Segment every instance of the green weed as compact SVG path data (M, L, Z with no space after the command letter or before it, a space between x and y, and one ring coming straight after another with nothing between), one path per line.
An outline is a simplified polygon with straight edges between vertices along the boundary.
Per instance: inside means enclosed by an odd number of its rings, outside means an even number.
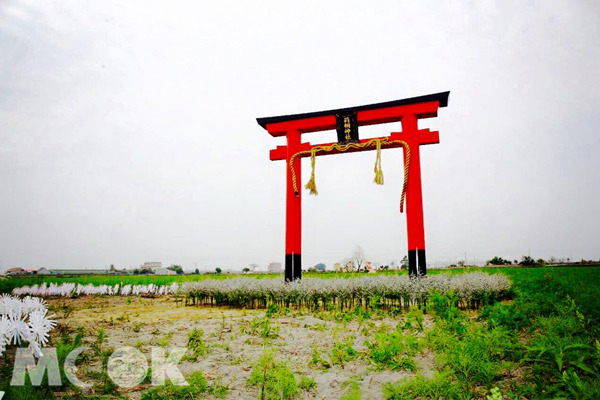
M248 385L258 387L260 392L260 400L269 400L292 399L298 397L299 389L296 378L286 362L275 360L274 355L272 350L265 349L262 355L254 365L254 368L248 381Z
M202 371L193 371L187 380L190 385L184 386L179 386L175 385L169 380L166 381L165 385L153 388L142 393L141 398L143 400L164 400L193 399L200 398L202 394L207 393L208 386L207 381Z
M393 370L408 370L413 371L417 368L413 359L420 347L418 340L414 335L405 335L401 330L397 329L390 332L388 327L382 326L379 331L375 333L374 339L364 342L368 349L368 355L371 360L375 364L381 369L385 368Z
M207 351L207 347L203 337L204 333L202 329L194 329L188 336L188 345L187 343L188 350L190 350L192 354L191 356L184 357L184 359L192 361L197 361L198 357L205 355Z
M342 384L342 388L346 388L347 389L346 393L338 400L361 400L362 396L362 391L358 379L354 378L347 381Z
M399 382L395 384L390 383L384 386L384 393L387 400L422 399L433 399L456 400L466 398L459 384L447 373L437 373L433 378L429 379L419 375L417 377Z
M280 327L276 325L272 325L271 320L266 317L254 317L252 321L244 321L240 327L241 332L249 335L253 335L260 336L266 339L278 337L280 331Z

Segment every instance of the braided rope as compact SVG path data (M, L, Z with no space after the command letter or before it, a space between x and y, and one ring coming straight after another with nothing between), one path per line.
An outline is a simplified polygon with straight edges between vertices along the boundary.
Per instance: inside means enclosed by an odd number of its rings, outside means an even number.
M391 141L387 138L375 138L363 143L349 143L342 145L337 143L327 146L315 146L310 150L300 151L294 154L290 159L289 164L295 196L299 195L296 179L296 174L294 168L294 162L297 157L310 154L312 171L310 180L305 187L311 191L311 194L317 195L315 180L315 158L317 152L329 152L336 150L340 152L344 152L350 149L358 149L371 147L375 144L377 151L377 156L375 164L375 177L374 182L378 184L383 184L383 173L381 167L381 160L380 151L382 145L396 144L400 144L405 148L406 156L404 167L404 179L400 203L400 212L403 212L408 180L408 174L410 163L410 147L405 141L399 140Z

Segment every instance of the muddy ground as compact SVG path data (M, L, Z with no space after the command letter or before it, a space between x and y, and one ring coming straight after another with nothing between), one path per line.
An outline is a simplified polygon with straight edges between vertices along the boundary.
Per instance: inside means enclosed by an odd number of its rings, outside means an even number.
M360 356L367 351L364 343L381 324L388 324L392 329L403 322L404 316L394 317L384 315L360 321L345 322L337 320L332 313L291 310L288 314L281 313L270 317L270 334L265 337L263 327L254 330L252 325L265 315L265 310L247 310L224 308L188 306L167 297L154 298L90 297L71 299L51 299L49 303L59 325L55 335L62 331L83 331L85 344L93 344L101 328L106 333L105 348L136 347L149 357L152 346L161 346L168 349L173 346L186 347L189 333L196 329L202 329L208 352L194 361L182 361L179 366L184 375L202 369L209 383L227 386L227 399L256 399L259 395L258 388L246 385L254 364L266 347L273 348L277 359L287 360L293 372L314 379L316 387L302 392L302 397L308 399L339 399L349 391L348 382L355 381L360 385L363 399L384 399L382 388L386 383L409 378L417 374L432 377L436 358L425 349L415 357L416 371L392 371L379 368L367 357ZM350 337L359 356L347 363L336 363L329 368L316 366L312 361L315 347L323 359L328 360L334 341L345 342ZM143 384L131 389L119 389L119 395L138 400L142 392L150 388L150 384ZM99 361L79 366L79 374L85 374L87 370L99 369ZM425 315L425 331L432 326L431 320ZM414 335L424 335L421 331Z

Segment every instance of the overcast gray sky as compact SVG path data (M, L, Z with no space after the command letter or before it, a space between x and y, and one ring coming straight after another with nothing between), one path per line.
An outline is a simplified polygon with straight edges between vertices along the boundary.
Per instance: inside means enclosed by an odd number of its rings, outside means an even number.
M463 258L482 260L497 255L513 259L529 252L535 257L600 258L600 4L595 1L420 1L416 2L316 1L74 1L0 0L0 259L3 267L87 268L138 265L148 260L182 264L186 268L241 267L284 260L285 165L269 161L268 151L285 140L273 138L257 125L254 118L374 103L450 90L450 101L436 119L421 120L420 127L440 130L440 144L421 148L427 256L432 263ZM303 259L305 268L321 261L330 265L350 255L355 245L362 245L371 261L386 263L406 254L406 219L398 211L402 174L401 149L383 151L384 187L372 184L374 152L318 158L316 178L320 196L303 196ZM362 138L399 130L398 123L361 129ZM311 143L334 141L334 131L303 135ZM309 159L303 159L304 172L309 170Z

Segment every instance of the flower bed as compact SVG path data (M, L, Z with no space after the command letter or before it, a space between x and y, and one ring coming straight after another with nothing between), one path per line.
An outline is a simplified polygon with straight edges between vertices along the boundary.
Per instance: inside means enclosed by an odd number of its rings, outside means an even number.
M334 307L349 308L357 306L399 306L407 308L413 305L421 306L435 293L448 296L462 306L475 308L496 300L506 295L510 289L510 280L502 274L469 273L460 275L448 275L442 274L413 279L405 275L368 276L352 278L337 278L331 279L307 278L291 283L286 283L278 279L254 279L238 278L226 280L207 280L182 284L181 293L185 295L187 304L227 305L237 307L267 307L271 304L287 307L294 306L314 309L319 307L330 308Z
M413 279L405 275L360 276L349 278L307 278L291 283L287 283L280 279L265 279L237 278L222 280L208 279L197 282L174 283L162 286L153 284L145 285L84 285L72 283L26 286L12 290L14 295L32 295L46 297L73 297L85 295L117 296L157 296L178 294L184 296L188 305L208 305L256 308L265 308L272 304L287 307L329 308L336 307L345 308L358 306L375 307L409 307L413 305L422 306L435 292L439 295L450 296L451 300L464 307L475 308L496 300L506 295L510 289L510 280L502 274L489 274L477 272L458 275L439 274Z

